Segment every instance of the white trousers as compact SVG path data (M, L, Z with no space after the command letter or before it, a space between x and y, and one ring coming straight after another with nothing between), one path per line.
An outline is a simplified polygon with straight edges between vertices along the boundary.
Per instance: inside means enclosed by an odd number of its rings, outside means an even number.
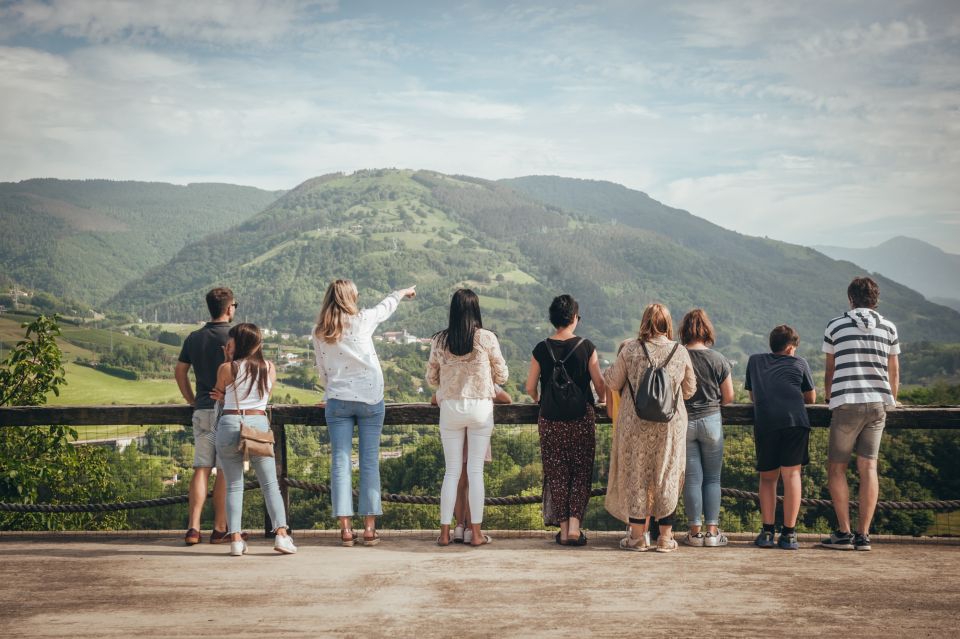
M444 452L445 464L445 473L441 490L440 505L441 525L449 525L453 517L458 485L463 465L463 452L465 438L467 442L467 471L469 484L468 497L471 514L471 523L478 524L482 523L485 493L483 472L485 455L494 426L492 399L461 399L457 400L442 400L440 407L439 429Z

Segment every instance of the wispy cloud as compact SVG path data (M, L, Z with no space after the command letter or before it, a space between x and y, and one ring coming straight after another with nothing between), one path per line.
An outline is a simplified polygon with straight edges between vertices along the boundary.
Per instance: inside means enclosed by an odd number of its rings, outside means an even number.
M337 0L205 0L166 0L154 2L142 2L138 0L24 0L0 6L0 21L8 32L46 34L56 34L95 43L168 41L207 44L271 43L297 30L315 12L332 12L338 8Z
M130 0L23 0L0 3L0 180L40 176L233 181L283 189L319 173L379 166L406 166L498 178L538 172L614 180L742 232L820 243L837 242L822 236L841 219L862 230L873 219L933 220L960 213L960 66L960 16L951 3L931 0L792 3L778 0L695 1L670 3L598 2L337 3L333 1L137 2ZM940 245L960 251L957 226L936 225Z

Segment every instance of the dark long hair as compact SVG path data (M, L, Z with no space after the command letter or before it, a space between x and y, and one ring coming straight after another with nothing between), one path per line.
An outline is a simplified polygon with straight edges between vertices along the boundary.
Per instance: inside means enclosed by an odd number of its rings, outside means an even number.
M269 367L263 356L263 345L261 333L258 327L251 323L239 323L230 328L228 335L233 338L235 344L232 370L236 379L239 367L234 365L243 360L247 361L246 378L249 384L243 397L248 397L255 384L261 397L265 396L269 389ZM239 390L237 394L239 400Z
M474 339L476 330L482 328L482 322L478 296L471 289L458 289L452 296L449 313L448 327L434 334L439 346L453 354L460 356L468 354L474 350Z

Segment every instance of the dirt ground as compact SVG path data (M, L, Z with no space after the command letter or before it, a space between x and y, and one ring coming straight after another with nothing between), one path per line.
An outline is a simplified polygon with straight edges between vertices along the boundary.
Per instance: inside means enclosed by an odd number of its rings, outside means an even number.
M341 548L330 536L301 536L297 556L276 555L267 539L252 539L248 556L228 558L227 547L205 544L188 548L173 536L80 537L0 536L0 637L199 637L244 636L273 637L445 637L826 636L939 636L954 632L960 615L960 546L876 543L873 552L839 552L815 548L809 541L797 552L755 549L744 540L719 549L681 548L672 554L628 553L616 549L617 535L594 535L586 548L558 547L545 537L497 538L491 546L475 549L457 545L439 549L423 534L386 536L378 547Z

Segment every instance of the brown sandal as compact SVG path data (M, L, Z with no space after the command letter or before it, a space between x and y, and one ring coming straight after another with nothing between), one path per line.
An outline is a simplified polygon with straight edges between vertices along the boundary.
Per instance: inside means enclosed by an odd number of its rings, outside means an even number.
M380 537L378 533L374 530L367 528L365 532L363 536L363 546L374 546L380 543ZM366 532L371 532L373 533L372 537L367 537Z
M197 529L191 528L185 533L184 540L185 544L189 546L199 544L201 541L201 533Z
M356 540L353 531L350 529L341 529L340 536L340 542L342 546L346 547L350 547L354 546ZM348 533L349 538L345 537Z

